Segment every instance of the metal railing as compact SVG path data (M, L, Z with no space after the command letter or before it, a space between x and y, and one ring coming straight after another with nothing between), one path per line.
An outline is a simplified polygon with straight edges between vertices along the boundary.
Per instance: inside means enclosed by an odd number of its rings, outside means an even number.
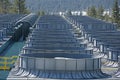
M6 57L1 57L0 55L0 70L10 70L12 65L17 61L18 56Z

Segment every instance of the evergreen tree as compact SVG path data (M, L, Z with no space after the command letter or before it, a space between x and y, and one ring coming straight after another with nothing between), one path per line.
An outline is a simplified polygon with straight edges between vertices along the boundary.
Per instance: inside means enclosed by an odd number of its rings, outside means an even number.
M46 14L45 13L44 11L40 11L39 10L38 15L42 16Z
M91 16L91 11L89 6L87 10L87 15L90 16Z
M72 14L71 10L69 10L65 13L68 15L72 15Z
M29 12L26 7L25 4L25 0L14 0L13 8L13 12L16 13L21 14L25 14Z
M106 13L104 16L104 20L107 21L111 20L110 19L109 15Z
M45 12L43 11L41 11L41 16L45 15Z
M112 13L113 22L118 23L120 19L119 11L118 0L115 0L113 8Z
M10 1L8 0L0 0L0 13L5 13L3 14L9 13L11 5Z
M104 17L103 16L104 10L103 6L99 6L101 7L98 7L97 13L97 17L98 19L102 19L102 21Z
M90 16L96 18L97 14L97 12L95 6L91 6L93 7L89 7L87 12L88 16Z

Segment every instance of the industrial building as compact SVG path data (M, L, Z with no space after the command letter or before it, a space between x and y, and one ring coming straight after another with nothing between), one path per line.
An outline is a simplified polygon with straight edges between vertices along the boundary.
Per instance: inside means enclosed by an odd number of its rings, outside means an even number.
M106 22L99 20L86 16L64 15L45 15L40 17L33 13L32 14L26 15L14 15L12 16L17 16L14 22L10 22L6 28L1 28L1 41L3 41L7 39L4 43L6 43L0 49L1 53L11 42L17 41L21 38L22 40L26 40L24 46L20 52L16 63L15 64L14 68L11 70L7 79L10 80L15 78L20 79L20 78L27 79L44 79L42 78L49 79L74 79L72 80L81 79L105 79L112 78L120 80L119 79L119 55L119 48L120 43L119 38L120 33L116 28L116 24ZM109 74L105 73L102 69L103 67L114 68L118 68L118 71L112 73L115 73L113 74ZM9 32L14 32L12 33L7 33ZM10 35L12 36L7 36Z

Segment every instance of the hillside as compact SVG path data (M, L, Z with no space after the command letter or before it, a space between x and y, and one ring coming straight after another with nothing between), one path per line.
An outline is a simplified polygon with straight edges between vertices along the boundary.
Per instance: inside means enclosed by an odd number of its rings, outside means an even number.
M88 8L89 6L94 5L97 7L101 5L103 5L105 9L108 9L112 8L114 0L26 0L27 7L32 11L35 12L39 10L50 11L50 12L59 11L74 10L83 10ZM119 4L120 4L120 0L119 0Z

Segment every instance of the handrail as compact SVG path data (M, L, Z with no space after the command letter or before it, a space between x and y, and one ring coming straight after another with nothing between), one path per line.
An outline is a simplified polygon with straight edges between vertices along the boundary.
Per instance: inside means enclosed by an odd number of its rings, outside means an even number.
M12 65L17 61L15 60L19 57L17 56L5 57L0 56L0 70L10 70L11 69L10 65ZM1 65L2 65L2 66L1 67Z

